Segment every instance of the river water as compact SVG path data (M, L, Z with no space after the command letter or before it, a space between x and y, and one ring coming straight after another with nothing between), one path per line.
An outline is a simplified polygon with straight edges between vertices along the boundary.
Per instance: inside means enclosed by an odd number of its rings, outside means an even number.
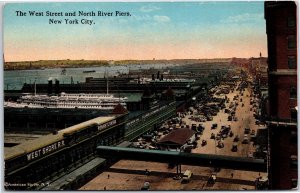
M28 70L24 70L4 71L4 90L17 90L21 89L24 83L42 83L46 84L48 79L50 78L54 79L58 79L62 84L64 83L66 84L71 83L71 79L73 78L74 83L80 82L84 82L86 77L92 77L99 78L103 78L106 70L109 76L114 76L120 73L124 73L128 74L129 70L150 69L150 68L159 69L163 69L168 67L175 66L175 64L144 64L142 65L125 65L111 66L103 67L105 66L98 67L76 68L66 68L66 73L62 75L62 68L56 68L48 69L40 70L42 69ZM92 73L83 73L83 71L87 71L90 70L96 70Z

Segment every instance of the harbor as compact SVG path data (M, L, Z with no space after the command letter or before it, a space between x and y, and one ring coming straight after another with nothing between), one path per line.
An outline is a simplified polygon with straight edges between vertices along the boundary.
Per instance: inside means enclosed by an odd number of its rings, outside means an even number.
M125 147L141 150L180 151L193 154L200 154L240 157L252 159L264 159L260 152L265 151L265 143L257 144L256 136L259 130L265 130L264 123L258 124L257 118L259 111L259 99L255 89L257 85L250 83L254 80L249 73L243 69L230 63L225 64L221 63L214 67L203 64L191 64L180 66L174 65L175 70L170 67L167 73L153 69L150 73L145 69L136 71L125 77L121 75L113 77L96 78L92 77L86 78L84 87L86 92L103 85L103 90L82 93L83 90L70 90L71 85L75 88L79 84L60 84L59 79L49 79L47 84L24 84L22 89L32 88L23 95L20 91L19 98L11 98L4 103L6 118L5 123L7 140L5 151L9 152L16 147L24 146L27 142L23 142L16 136L24 135L32 142L39 139L62 132L71 126L98 116L116 116L120 130L112 130L99 135L91 144L98 145L117 145L123 142L129 143ZM54 185L34 187L41 190L56 189L67 189L74 187L84 190L111 190L139 190L143 183L149 182L152 190L162 190L160 187L164 186L164 190L225 189L237 190L242 189L257 189L255 181L260 176L266 178L266 171L256 172L247 172L248 179L237 184L234 179L225 175L229 171L235 176L245 175L244 171L223 169L219 172L215 172L215 167L198 167L186 165L180 165L180 172L171 162L166 164L150 162L119 160L115 158L105 158L105 166L99 162L102 173L84 185L77 177L67 183L60 183L56 180L48 177L46 182ZM117 175L122 179L130 182L132 175L143 175L134 181L134 184L126 183L122 186L115 186L114 177L110 181L111 185L101 179L106 175L112 176ZM191 183L181 184L181 173L187 170L192 171ZM102 155L93 153L93 156L86 154L87 157L77 158L87 161ZM212 174L217 176L215 183L207 185L208 180ZM193 69L193 76L188 73L175 74L182 69L186 69L189 73L189 68ZM75 164L70 168L68 172L79 167L88 167ZM177 142L177 138L186 134L187 138ZM41 137L30 139L30 133L38 136L42 134ZM89 117L85 116L85 112L93 112ZM144 170L151 171L150 174L144 174ZM203 79L203 68L207 78ZM110 125L98 127L98 129L112 126ZM65 138L64 143L67 148L69 146ZM140 169L130 167L137 164ZM169 187L165 184L170 178ZM60 175L65 176L63 170ZM220 66L226 65L226 69ZM27 120L22 122L15 120ZM250 129L249 133L244 129ZM133 93L131 88L135 88ZM102 105L107 103L107 107ZM160 179L163 175L164 180ZM57 180L65 179L62 177Z

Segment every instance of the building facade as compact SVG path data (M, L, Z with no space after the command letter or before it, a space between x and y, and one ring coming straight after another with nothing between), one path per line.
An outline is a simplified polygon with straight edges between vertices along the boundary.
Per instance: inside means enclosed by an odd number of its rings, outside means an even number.
M268 116L269 140L269 151L268 162L270 189L289 189L296 188L298 179L297 172L297 100L297 28L296 3L292 1L280 1L278 2L270 1L265 3L265 10L266 28L268 47L268 52L269 100L269 106L270 112Z

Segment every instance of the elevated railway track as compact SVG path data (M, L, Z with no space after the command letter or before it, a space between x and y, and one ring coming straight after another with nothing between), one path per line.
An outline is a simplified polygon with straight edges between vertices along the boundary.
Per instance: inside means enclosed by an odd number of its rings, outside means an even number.
M188 153L173 151L147 150L143 149L139 149L120 147L98 146L97 151L99 157L104 158L124 159L131 160L148 161L166 163L171 163L179 165L181 164L186 165L200 166L207 167L215 167L219 168L239 170L261 172L267 172L267 166L265 160L261 159L245 158L229 156L218 155L202 154Z

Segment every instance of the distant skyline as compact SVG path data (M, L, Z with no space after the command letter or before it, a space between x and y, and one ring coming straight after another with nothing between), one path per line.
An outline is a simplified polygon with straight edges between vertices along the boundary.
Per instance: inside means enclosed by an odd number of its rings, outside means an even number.
M167 59L200 59L205 58L258 57L261 51L263 57L267 57L267 40L264 16L264 1L250 2L243 1L239 2L136 2L132 3L126 2L58 3L10 3L5 5L4 10L3 26L4 40L4 51L5 61L24 61L69 59L74 60L125 60L129 59L136 60ZM91 11L116 12L114 11L130 12L131 16L93 17L94 16L78 17L16 16L16 11L65 12ZM72 24L49 24L50 18L59 19L90 19L94 21L94 25Z

